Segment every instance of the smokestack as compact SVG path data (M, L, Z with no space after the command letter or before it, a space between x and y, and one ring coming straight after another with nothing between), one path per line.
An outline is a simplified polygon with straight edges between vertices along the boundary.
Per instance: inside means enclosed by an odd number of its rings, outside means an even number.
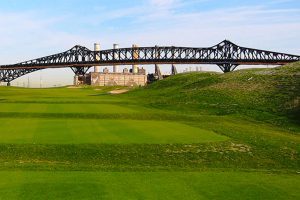
M113 73L117 73L118 71L118 67L119 66L115 65L113 67ZM118 53L114 53L114 57L116 61L117 60L119 59ZM117 44L113 44L113 49L119 49L119 45Z
M101 49L100 48L100 44L99 43L95 43L94 46L94 51L100 51ZM98 66L94 66L94 72L95 72L99 73L100 71L100 67ZM96 55L96 61L100 61L100 56L98 55Z
M158 64L155 64L155 74L160 77L161 75L161 72ZM155 45L155 59L159 59L159 51L158 50L159 46L157 45ZM160 78L158 79L161 80Z
M137 74L138 72L138 65L132 65L132 72L133 74ZM133 59L135 60L139 59L138 51L136 50L134 50L133 53ZM139 47L135 44L133 44L132 47L134 49Z

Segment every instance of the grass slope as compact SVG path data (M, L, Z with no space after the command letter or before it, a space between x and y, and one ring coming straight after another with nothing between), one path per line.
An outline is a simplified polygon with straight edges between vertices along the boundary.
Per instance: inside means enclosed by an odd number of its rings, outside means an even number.
M258 69L242 70L227 74L207 73L180 74L122 95L108 95L107 92L117 88L79 88L29 89L0 87L0 199L142 199L299 199L299 159L300 145L299 106L300 64L296 63L275 69Z
M146 102L148 106L163 109L185 111L204 114L226 115L230 114L245 115L260 120L270 122L274 124L281 125L287 123L289 127L291 122L300 124L300 90L300 62L281 67L269 69L250 69L237 71L225 74L209 73L195 73L181 74L155 83L143 89L138 89L127 96L142 100L140 102Z

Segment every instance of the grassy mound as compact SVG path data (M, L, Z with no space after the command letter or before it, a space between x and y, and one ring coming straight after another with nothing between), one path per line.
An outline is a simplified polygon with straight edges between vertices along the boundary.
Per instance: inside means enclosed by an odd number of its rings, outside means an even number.
M222 115L235 114L249 116L255 119L271 122L271 123L281 125L291 122L300 124L300 87L300 62L284 66L271 69L251 69L241 70L226 74L210 73L194 73L180 74L155 83L148 86L143 89L136 90L127 95L128 96L140 100L140 102L149 106L161 109L174 110L182 112L193 112L199 114L209 114Z

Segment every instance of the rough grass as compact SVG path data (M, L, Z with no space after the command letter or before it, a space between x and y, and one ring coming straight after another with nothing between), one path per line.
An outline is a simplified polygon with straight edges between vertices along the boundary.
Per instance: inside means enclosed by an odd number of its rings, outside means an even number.
M277 125L286 125L286 127L292 127L291 123L300 124L299 118L300 112L300 63L294 63L289 65L272 69L247 69L225 74L209 73L196 73L182 74L160 81L142 89L137 90L125 95L131 98L141 99L140 103L145 103L149 106L161 109L176 110L206 114L226 115L233 114L239 114L248 116L258 120L262 120Z

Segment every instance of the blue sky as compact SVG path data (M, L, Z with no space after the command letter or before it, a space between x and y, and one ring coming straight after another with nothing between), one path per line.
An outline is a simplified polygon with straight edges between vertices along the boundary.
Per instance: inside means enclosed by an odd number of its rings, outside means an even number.
M127 47L134 43L144 46L157 45L169 45L202 47L211 46L226 38L242 46L252 47L296 54L300 54L300 0L256 0L248 1L228 0L224 1L218 0L135 0L128 1L120 0L53 0L49 1L39 0L0 0L0 64L13 63L64 51L79 43L92 49L94 42L100 42L103 49L111 48L113 43L119 43L121 47ZM31 74L30 78L36 85L42 75L45 82L49 84L70 84L72 80L72 72L68 69L62 70L47 70ZM27 76L14 81L20 85L27 80ZM214 65L206 69L218 70Z

